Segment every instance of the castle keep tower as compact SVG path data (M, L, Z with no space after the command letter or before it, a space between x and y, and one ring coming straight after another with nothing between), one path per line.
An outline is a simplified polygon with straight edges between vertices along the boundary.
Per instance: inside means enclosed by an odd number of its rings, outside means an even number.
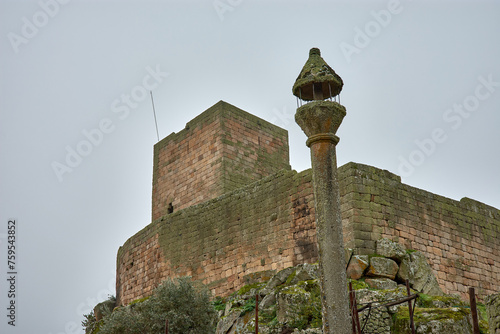
M152 203L152 217L153 221L175 210L180 210L209 200L275 173L282 169L290 170L289 158L288 135L287 131L250 114L223 101L222 100L186 124L185 129L169 135L154 146L153 188Z

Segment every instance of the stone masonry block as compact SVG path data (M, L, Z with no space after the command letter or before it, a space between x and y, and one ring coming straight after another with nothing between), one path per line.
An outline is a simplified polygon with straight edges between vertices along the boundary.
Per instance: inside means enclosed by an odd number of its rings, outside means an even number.
M395 278L397 273L399 269L398 264L393 260L387 258L381 257L372 257L370 260L370 264L366 275L371 277L388 278L392 280Z

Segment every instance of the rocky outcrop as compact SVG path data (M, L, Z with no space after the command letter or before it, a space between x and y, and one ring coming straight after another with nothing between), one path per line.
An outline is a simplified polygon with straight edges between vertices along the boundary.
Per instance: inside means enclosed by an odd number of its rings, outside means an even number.
M403 279L408 279L413 289L412 293L420 292L415 310L415 324L417 333L436 334L472 334L470 308L456 296L444 296L425 258L418 252L408 252L398 245L388 240L381 240L377 249L382 254L357 256L351 256L347 271L356 293L358 308L366 307L359 315L365 333L380 334L397 334L410 333L408 306L407 302L385 307L386 303L407 297L406 287L401 284ZM217 329L217 334L255 333L255 314L256 294L259 299L259 333L264 334L321 334L321 296L318 280L318 266L314 264L303 264L296 267L287 268L277 273L266 282L246 286L226 299L226 307L220 316L220 320ZM491 305L500 305L500 297L491 298ZM481 324L482 332L486 333L487 323L483 320ZM500 320L497 309L490 314L497 314L493 318ZM496 334L500 332L490 332Z
M96 305L93 310L96 321L100 321L103 318L108 315L112 312L116 305L116 301L113 297Z
M453 333L456 334L468 334L472 333L472 326L470 320L470 310L463 308L458 308L438 309L428 308L426 309L416 309L414 317L416 333L435 334ZM409 328L409 318L406 313L396 317L395 323L393 327L393 333L404 334L409 334L412 332Z
M347 276L351 278L356 280L361 278L368 267L369 265L369 257L366 255L356 255L351 258L351 259L347 268Z
M416 290L423 293L433 295L444 295L433 273L432 269L428 263L426 257L420 252L416 251L410 253L409 256L403 259L400 265L398 273L398 279L403 280L408 279L412 287Z
M358 280L368 276L371 279L366 281L371 287L375 288L392 287L390 282L379 279L388 279L400 283L404 283L407 278L411 287L419 292L431 295L442 296L443 292L440 287L431 267L427 261L426 257L420 251L405 250L404 247L388 239L379 239L376 244L377 254L370 256L365 255L363 256L356 255L352 256L347 268L347 277L353 279Z
M488 296L485 301L488 316L489 328L489 334L500 334L500 293Z
M388 239L384 238L377 241L376 246L376 253L380 255L394 260L399 263L404 259L408 257L408 254L403 246Z
M398 272L399 268L397 264L394 260L388 258L382 257L372 257L370 260L370 264L368 270L366 274L368 276L384 278L388 278L389 279L394 280Z

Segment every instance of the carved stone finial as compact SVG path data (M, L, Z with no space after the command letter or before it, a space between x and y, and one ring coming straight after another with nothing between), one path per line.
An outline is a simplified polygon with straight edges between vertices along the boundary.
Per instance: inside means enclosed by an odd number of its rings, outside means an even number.
M293 86L293 94L304 101L321 100L336 96L339 94L343 86L343 81L328 64L324 61L318 48L312 48L309 53L309 57L302 69Z

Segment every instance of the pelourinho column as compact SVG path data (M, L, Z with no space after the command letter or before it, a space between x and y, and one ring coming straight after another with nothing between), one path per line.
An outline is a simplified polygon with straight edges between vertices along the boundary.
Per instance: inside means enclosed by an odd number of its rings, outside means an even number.
M310 50L309 57L293 87L293 94L304 104L297 108L295 120L308 137L306 144L311 149L311 155L316 216L316 224L319 259L320 281L322 305L323 333L327 334L352 334L352 329L347 288L346 268L340 208L339 182L337 176L336 149L339 138L335 134L346 114L346 108L335 101L342 88L343 84L342 80L322 58L319 49L314 48Z

